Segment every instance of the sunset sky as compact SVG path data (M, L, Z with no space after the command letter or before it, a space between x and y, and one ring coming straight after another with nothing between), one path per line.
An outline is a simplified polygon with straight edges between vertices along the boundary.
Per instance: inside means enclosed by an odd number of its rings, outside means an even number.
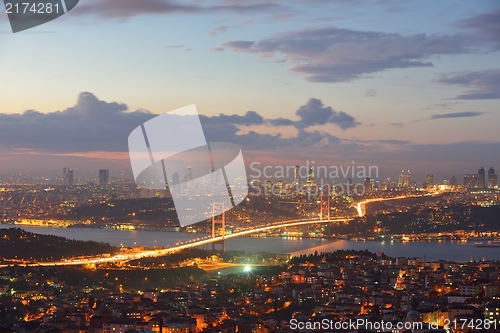
M73 167L75 174L109 168L112 174L131 173L127 150L127 136L133 129L156 115L195 103L208 141L230 141L241 146L247 165L254 161L275 165L305 164L307 160L323 165L378 165L381 179L388 177L395 180L402 167L411 169L415 180L422 182L426 174L433 173L437 181L456 175L460 181L464 173L476 172L480 166L500 168L500 1L298 0L204 0L182 1L158 0L81 0L77 7L62 17L38 27L13 35L6 14L0 12L0 174L35 172L61 173L64 166Z

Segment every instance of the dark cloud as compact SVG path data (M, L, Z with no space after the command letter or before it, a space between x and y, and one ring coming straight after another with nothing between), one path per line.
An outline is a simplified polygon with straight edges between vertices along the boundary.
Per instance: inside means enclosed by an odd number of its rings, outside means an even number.
M463 102L445 102L443 103L439 103L433 104L427 107L419 109L420 111L427 110L439 109L442 110L450 110L453 108L450 106L458 104L463 104Z
M465 111L467 112L461 112L444 114L440 114L432 115L429 119L431 120L436 119L440 119L459 118L474 117L483 115L484 113L485 112L469 111Z
M329 108L324 106L319 100L311 99L305 106L300 108L303 119L294 121L285 118L265 119L253 110L243 115L234 115L200 116L207 141L227 141L241 145L247 158L252 157L256 160L265 158L293 165L312 159L316 160L323 159L324 163L350 163L355 160L357 165L378 165L382 174L391 175L392 169L397 177L399 167L406 166L421 170L424 178L427 173L441 174L446 175L451 172L472 172L478 168L479 164L492 165L497 162L497 156L489 152L500 150L500 143L464 142L449 144L420 145L404 140L343 140L322 131L311 131L296 124L305 120L312 124L331 121L331 115L327 118ZM61 165L77 166L81 170L85 168L96 169L96 165L86 161L93 158L98 158L100 167L114 168L106 158L113 160L116 152L127 152L128 135L133 129L156 115L142 110L130 112L125 104L113 102L109 103L98 99L92 93L81 93L75 106L63 110L45 114L30 109L22 114L0 114L0 141L3 149L0 157L3 172L19 172L19 170L59 170ZM258 124L293 125L299 130L295 137L284 137L280 135L263 134L252 131L242 135L238 125L260 125ZM434 115L435 119L477 115L475 110L470 112L444 115ZM121 157L119 164L122 170L130 170L128 159ZM85 153L97 151L104 152L99 154ZM34 150L35 154L24 153ZM392 123L396 127L402 124Z
M155 116L147 111L139 110L129 113L126 105L114 102L108 103L97 99L93 94L86 92L79 95L76 105L63 111L58 111L45 114L32 110L26 111L22 114L0 114L0 142L5 146L13 148L25 148L38 149L46 151L91 151L95 150L110 151L126 151L128 134L137 126Z
M408 145L412 143L411 141L407 140L397 140L391 139L393 140L371 140L371 142L386 144L397 145Z
M232 42L227 42L223 44L225 47L232 48L238 51L240 49L248 49L254 45L254 42L252 41L230 41Z
M221 47L217 47L215 48L211 48L211 50L209 51L214 52L224 52L225 50L225 49Z
M435 81L439 83L449 85L455 85L463 87L471 89L466 91L462 94L458 95L453 99L464 100L489 99L500 99L500 69L491 69L489 70L479 71L455 74L456 75L444 75Z
M402 127L405 125L401 123L391 123L389 124L395 127Z
M325 107L321 101L312 97L307 103L299 108L296 113L301 119L301 120L296 123L296 127L303 128L315 125L322 125L328 123L337 124L340 128L344 129L356 127L359 123L351 116L341 111L336 111L329 107Z
M269 2L253 2L249 4L244 4L240 2L230 3L222 1L216 1L186 2L167 0L150 0L146 1L126 0L87 0L75 8L74 14L95 16L101 19L109 19L122 20L137 16L148 15L185 14L216 13L224 12L237 13L272 12L281 8L283 6Z
M230 26L224 25L212 29L208 32L208 36L209 35L216 38L217 34L225 32L229 29L232 28L236 27L234 26Z
M438 55L460 54L476 52L476 44L474 39L462 33L458 33L454 35L420 34L405 36L395 33L360 31L332 27L328 28L291 31L258 41L239 40L226 42L222 46L236 52L251 53L270 58L277 57L291 66L291 71L305 75L308 81L315 82L345 82L361 78L370 74L390 69L403 68L432 67L431 58Z
M463 20L461 26L465 28L473 29L477 38L492 42L496 49L500 49L500 7L489 12L480 14L467 19Z
M353 139L349 140L344 140L344 143L357 143L362 144L368 146L380 144L399 145L407 145L412 144L412 142L408 140L398 140L394 139L384 140L368 140Z
M203 123L216 123L225 124L229 123L237 125L259 125L264 123L264 118L254 111L248 111L244 116L238 115L227 115L221 114L217 116L208 117L206 116L200 116Z
M100 151L109 152L127 152L128 136L133 129L158 115L142 110L130 112L126 105L114 102L110 103L100 100L90 92L80 93L76 105L61 111L42 113L32 110L26 111L22 114L0 114L0 141L2 147L10 149L30 149L41 152L59 153L90 152ZM255 111L249 111L242 115L225 115L210 116L199 115L207 141L224 141L236 143L247 149L273 149L279 147L293 147L322 146L341 142L338 138L320 131L306 131L306 127L317 123L317 112L324 112L326 116L320 123L334 123L344 129L358 125L353 118L343 112L337 112L329 107L323 107L320 100L312 99L297 111L302 120L296 121L283 118L273 119L265 119ZM238 126L267 125L277 126L294 125L298 130L298 134L291 138L284 138L280 135L263 134L252 131L242 135Z
M424 119L416 120L409 122L411 123L415 123L432 120L443 119L463 118L467 118L480 116L485 114L485 112L473 111L463 111L465 112L461 112L442 114L436 114Z
M334 111L329 107L324 107L322 102L317 99L311 98L307 103L299 108L296 113L301 119L301 123L303 123L305 127L315 125L321 125L325 124L332 115Z
M269 119L268 121L271 126L295 126L295 122L289 119L283 118L279 118L275 119Z

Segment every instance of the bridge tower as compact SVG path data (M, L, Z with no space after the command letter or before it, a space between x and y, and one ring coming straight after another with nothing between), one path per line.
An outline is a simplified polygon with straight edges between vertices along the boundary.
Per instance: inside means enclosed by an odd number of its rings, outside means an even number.
M216 238L216 233L215 229L217 224L221 224L221 232L222 242L221 240L222 247L221 252L224 253L226 252L225 243L225 236L226 232L225 223L225 216L224 203L222 202L213 202L212 205L212 238ZM215 251L215 243L212 243L212 251ZM223 212L221 214L217 214L217 211ZM220 208L220 210L215 208L218 207Z
M320 193L320 214L319 214L321 222L323 219L323 215L329 221L331 220L330 209L330 195L326 194L325 196L322 190Z
M322 222L324 217L328 220L326 221L330 222L331 218L330 199L330 196L327 192L326 196L323 191L323 189L320 193L320 210L319 217ZM330 223L329 223L327 225L328 231L328 235L330 236L331 235L330 230ZM321 234L321 238L323 236L322 232Z

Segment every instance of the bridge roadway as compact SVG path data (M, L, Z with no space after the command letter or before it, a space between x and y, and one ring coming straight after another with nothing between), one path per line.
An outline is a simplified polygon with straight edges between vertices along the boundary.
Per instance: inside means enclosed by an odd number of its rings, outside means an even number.
M400 199L413 198L438 195L443 193L445 191L436 191L432 193L428 193L417 195L405 195L387 198L378 198L368 199L360 202L355 206L359 217L363 217L366 213L365 206L369 203L385 201L396 200Z
M39 266L67 266L86 265L116 262L125 262L145 258L150 258L162 256L174 253L183 250L202 246L216 242L222 241L222 235L214 238L210 238L189 242L164 249L145 250L140 252L127 254L120 254L108 257L96 257L69 259L52 262L38 262L34 263L24 262L19 262L18 265ZM229 239L285 227L292 227L311 224L349 221L353 219L348 217L332 217L329 222L327 219L323 220L292 220L273 223L262 227L245 229L236 233L230 235L226 235L224 239ZM365 210L364 206L369 203L383 201L402 199L412 197L435 195L440 194L438 192L415 196L400 196L388 198L378 198L370 199L360 202L355 206L360 217L365 216ZM0 265L0 267L5 267L11 265Z
M73 266L98 264L114 262L125 262L145 258L150 258L162 256L174 253L186 249L198 247L216 242L222 241L222 236L216 236L218 237L204 239L197 241L193 241L163 249L145 250L140 252L127 254L120 254L108 257L95 257L83 258L67 259L59 261L49 262L38 262L34 263L30 262L23 263L19 262L18 265L39 266ZM352 220L352 218L339 218L337 217L329 220L292 220L275 223L261 227L255 228L251 228L244 230L225 236L225 239L229 239L267 231L287 227L292 227L311 224L326 223L332 223ZM0 265L0 267L5 267L11 265Z

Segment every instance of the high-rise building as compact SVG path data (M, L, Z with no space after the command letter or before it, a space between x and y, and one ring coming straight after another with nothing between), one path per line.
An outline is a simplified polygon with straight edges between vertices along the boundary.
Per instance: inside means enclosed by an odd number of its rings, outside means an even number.
M299 166L295 166L293 172L293 185L296 186L299 184Z
M410 172L409 168L406 174L404 173L404 169L402 169L398 179L398 188L401 189L405 189L411 187L411 182Z
M493 167L490 167L488 173L488 186L489 188L493 188L497 187L498 183L498 177Z
M365 193L368 194L372 193L372 183L370 178L366 178L365 177L364 182Z
M63 184L66 186L73 186L73 169L65 167L64 169L63 167Z
M314 174L313 167L311 167L309 168L308 177L308 183L310 184L314 184Z
M410 171L409 168L405 178L405 187L411 187L411 180L410 175Z
M457 179L454 175L450 178L449 183L449 185L452 187L456 187L458 185L457 180Z
M476 187L480 188L484 188L485 186L485 182L486 178L485 175L485 171L484 167L480 167L480 168L478 171L478 178L476 183Z
M109 180L109 170L107 169L100 169L99 172L99 183L100 185L104 185L108 184Z
M429 174L426 176L425 187L428 189L432 188L434 186L433 179L433 175L431 174Z
M405 187L405 179L404 170L403 168L400 174L399 173L398 184L398 188L400 188L400 189L404 187Z
M172 185L176 185L180 183L180 178L178 173L176 172L172 174Z
M473 174L465 174L464 176L463 183L464 187L473 188L475 187L475 178Z
M385 184L385 190L388 191L392 190L390 177L388 177L387 179L386 177Z

